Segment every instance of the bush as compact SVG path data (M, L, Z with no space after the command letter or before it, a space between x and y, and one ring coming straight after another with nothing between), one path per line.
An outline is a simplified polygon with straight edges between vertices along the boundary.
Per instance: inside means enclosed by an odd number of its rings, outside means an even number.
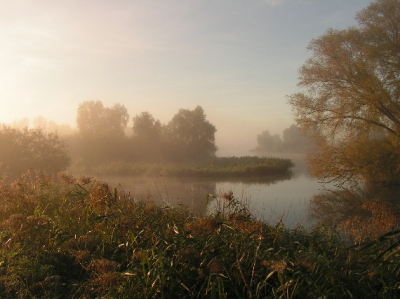
M4 173L14 178L16 178L29 169L38 169L46 172L50 174L65 170L70 163L70 159L67 155L64 149L64 144L59 138L57 134L51 133L46 133L39 129L29 129L20 130L2 126L0 129L0 172Z

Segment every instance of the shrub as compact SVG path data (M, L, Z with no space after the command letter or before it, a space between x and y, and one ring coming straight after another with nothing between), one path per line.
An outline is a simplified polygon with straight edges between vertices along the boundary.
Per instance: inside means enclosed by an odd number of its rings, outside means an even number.
M57 134L51 133L46 133L39 129L29 129L20 130L2 126L0 129L0 172L5 173L11 177L16 178L24 172L30 169L38 169L46 172L52 174L65 170L68 166L70 162L70 158L68 157L64 148L64 144L59 138Z

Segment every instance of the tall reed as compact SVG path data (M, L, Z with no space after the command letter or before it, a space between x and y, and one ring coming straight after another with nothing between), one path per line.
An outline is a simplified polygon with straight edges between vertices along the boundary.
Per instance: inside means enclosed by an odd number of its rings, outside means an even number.
M217 198L220 203L219 208L211 215L199 218L194 216L184 207L157 206L130 196L117 189L111 190L106 183L87 178L76 178L65 175L49 177L31 171L13 183L8 183L5 179L0 182L0 224L1 228L0 265L0 298L346 298L395 298L399 296L399 231L393 231L369 243L351 246L333 229L321 227L309 232L300 226L290 231L281 224L271 225L256 220L231 192Z

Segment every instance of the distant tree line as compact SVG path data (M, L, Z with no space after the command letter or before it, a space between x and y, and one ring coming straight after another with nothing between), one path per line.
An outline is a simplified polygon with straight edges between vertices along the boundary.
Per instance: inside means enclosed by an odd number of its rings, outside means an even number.
M65 170L69 166L71 159L75 166L89 169L98 165L117 161L155 163L181 163L205 161L214 157L217 149L215 142L216 127L208 121L202 107L198 106L193 110L181 109L167 124L163 124L148 112L143 112L132 117L132 127L127 129L130 117L126 108L119 103L111 107L105 107L101 101L87 101L80 104L77 110L77 131L73 132L68 126L59 126L41 117L36 117L33 123L34 129L28 129L29 121L25 119L14 122L11 126L1 125L0 130L0 172L13 176L17 175L30 168L36 168L51 173Z
M129 162L145 162L150 163L171 162L175 163L193 161L200 161L215 157L216 148L215 141L216 127L208 121L202 107L198 106L194 110L182 109L166 124L162 124L148 112L143 112L132 117L132 135L125 134L130 118L127 110L122 104L116 104L111 107L105 107L101 101L86 101L79 106L77 114L77 125L78 131L73 141L72 148L72 155L83 165L89 167L118 160L123 160Z
M282 152L287 153L305 153L311 151L312 145L309 140L300 130L297 126L293 124L288 128L284 130L282 134L282 138L277 134L273 135L267 130L263 132L257 136L257 144L256 148L252 149L251 152L260 153L258 154L267 153L278 153Z
M39 129L48 133L56 133L60 136L66 136L74 134L75 130L69 125L62 124L58 124L53 121L48 120L42 116L38 116L33 119L32 123L28 118L19 119L12 122L8 124L3 124L10 128L22 130L26 128Z

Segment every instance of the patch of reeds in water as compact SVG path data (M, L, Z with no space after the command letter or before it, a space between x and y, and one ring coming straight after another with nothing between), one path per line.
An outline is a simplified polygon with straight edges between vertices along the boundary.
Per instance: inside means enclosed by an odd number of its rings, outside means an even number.
M256 176L260 177L264 176L283 175L289 174L294 165L289 159L276 158L270 157L248 157L219 157L206 162L193 164L156 164L156 165L145 163L129 163L122 161L117 161L97 166L91 170L94 174L101 175L127 175L131 176L146 175L154 176L155 175L161 175L177 177L214 177L249 176Z
M321 227L307 233L302 227L290 230L279 224L271 225L255 220L248 210L230 192L218 198L221 207L210 216L199 218L194 216L184 207L157 206L128 196L121 190L110 190L107 184L88 178L78 179L64 175L53 178L30 172L11 184L3 180L0 184L0 224L1 228L0 263L0 298L352 298L398 298L400 294L399 231L392 231L369 243L351 246L332 229Z

